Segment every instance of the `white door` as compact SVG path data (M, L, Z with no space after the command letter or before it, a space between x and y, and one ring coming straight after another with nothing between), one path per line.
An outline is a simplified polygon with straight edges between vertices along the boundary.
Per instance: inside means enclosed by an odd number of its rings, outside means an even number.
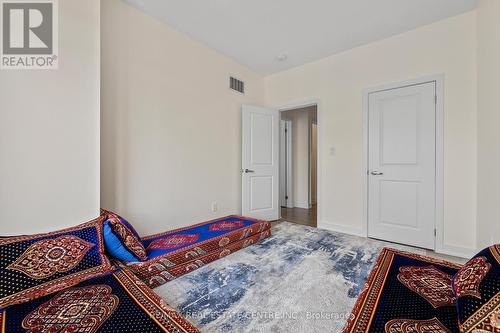
M436 144L436 83L432 82L373 93L369 94L368 116L369 120L369 154L368 233L369 237L431 249L435 249L435 234Z
M279 200L279 143L280 121L279 112L275 110L252 106L243 105L242 110L242 207L243 215L260 219L269 220L276 220L280 218Z

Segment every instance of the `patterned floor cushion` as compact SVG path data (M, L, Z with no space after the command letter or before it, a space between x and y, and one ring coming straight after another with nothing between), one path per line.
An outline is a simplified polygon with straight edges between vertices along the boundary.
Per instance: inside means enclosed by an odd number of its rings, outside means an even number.
M455 298L451 285L453 276L459 271L461 265L417 255L390 249L384 249L381 253L355 306L351 318L343 331L345 333L383 332L388 333L459 333L455 304Z
M165 283L199 268L207 264L241 249L256 243L261 240L270 236L272 230L269 229L244 239L230 244L184 263L169 267L170 266L164 264L161 258L157 261L151 260L148 266L129 265L133 272L137 276L149 286L155 288Z
M457 299L457 308L460 328L462 333L474 332L475 333L500 332L500 245L494 245L482 251L466 263L459 271L454 278L453 283L453 287L454 293Z
M270 228L272 226L269 222L233 215L226 217L171 231L142 238L144 244L149 258L148 262L137 264L147 266L150 261L155 258L160 259L167 265L172 266L186 262L232 243L246 238Z
M103 230L104 234L106 249L110 254L118 259L131 262L139 261L143 261L148 259L146 251L140 237L131 224L122 217L112 212L104 210L101 210L101 215L105 218Z
M61 291L29 302L11 307L0 313L0 332L19 333L34 332L111 333L150 332L193 333L200 332L162 300L149 288L143 284L132 274L123 270L83 282L78 285Z
M0 309L12 304L20 303L61 290L69 286L75 285L82 281L110 272L114 269L105 254L102 232L102 216L92 221L75 227L49 233L27 236L8 237L0 239Z

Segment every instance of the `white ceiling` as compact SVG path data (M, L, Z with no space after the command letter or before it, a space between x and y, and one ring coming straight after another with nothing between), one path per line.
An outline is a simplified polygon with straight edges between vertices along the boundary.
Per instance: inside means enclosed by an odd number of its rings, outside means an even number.
M124 1L157 18L178 30L262 74L269 74L307 63L348 49L391 36L449 17L474 9L478 0L124 0ZM284 62L277 59L282 55L288 56Z

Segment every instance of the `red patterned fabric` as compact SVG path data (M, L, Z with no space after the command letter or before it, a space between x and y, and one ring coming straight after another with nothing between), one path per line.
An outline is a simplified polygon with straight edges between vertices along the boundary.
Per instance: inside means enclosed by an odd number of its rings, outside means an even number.
M114 276L134 299L141 307L146 314L149 314L150 318L155 318L157 324L161 326L164 332L171 333L177 333L181 332L186 333L200 333L200 331L161 298L149 287L139 279L131 272L126 268L114 274Z
M461 266L453 263L397 250L384 248L381 252L353 309L351 316L342 332L349 333L458 333L457 315L455 306L451 305L435 307L425 298L414 290L424 288L427 296L429 286L438 287L438 294L449 295L441 290L447 282L445 275L454 275ZM432 277L422 279L423 270L417 273L417 277L413 281L408 275L418 267L425 268L432 267L436 269L426 270ZM436 299L431 300L436 304ZM443 274L436 271L440 270Z
M385 327L385 332L388 333L452 333L449 329L444 326L438 319L434 318L429 320L418 320L398 319L392 320L387 323Z
M427 300L434 308L445 306L453 305L455 301L451 285L452 281L452 276L445 273L433 266L422 267L420 266L405 266L399 268L400 272L397 277L400 282L408 288Z
M0 239L0 299L0 308L4 308L10 305L24 303L75 285L81 282L109 272L115 269L105 254L103 235L103 217L94 220L78 226L44 234L9 237Z
M197 258L184 263L173 266L171 266L169 262L161 258L155 258L148 261L147 265L131 263L127 265L132 270L134 274L150 287L155 288L165 283L199 268L207 264L232 253L240 249L244 248L270 236L271 232L269 229L250 237L233 243L225 247L213 251Z
M500 333L500 244L497 244L483 250L466 263L455 276L453 284L455 293L457 297L457 308L459 324L461 333Z
M126 268L112 274L108 274L82 282L74 287L68 288L56 294L45 296L39 299L0 310L0 332L49 333L94 333L98 332L163 333L199 333L199 330L190 323L130 272Z
M488 273L491 268L491 264L487 262L487 258L483 256L474 258L467 262L461 270L457 274L454 281L455 294L459 297L467 295L479 298L481 298L480 292L479 290L481 282Z
M178 234L155 240L148 246L147 250L156 249L168 249L177 248L188 244L195 243L199 238L199 234Z
M169 252L155 256L150 255L149 260L142 262L127 263L127 265L136 271L145 273L141 276L146 276L149 268L151 264L160 263L166 267L171 267L182 264L217 250L225 247L230 244L243 240L271 228L270 222L238 216L229 216L217 220L205 222L191 226L166 232L166 233L143 237L143 241L147 246L148 252L166 249L175 249ZM219 225L219 222L226 222L227 219L245 220L250 222L250 225L232 231L226 230L222 235L209 238L200 242L192 242L196 237L197 233L191 231L206 225L208 230L213 225L218 224L217 228L227 228ZM180 246L187 245L176 249L175 244ZM234 227L240 224L231 225Z
M24 319L21 326L26 329L28 333L49 332L94 333L113 313L118 306L119 300L116 295L111 294L111 287L104 285L94 285L78 288L69 288L61 292L49 301L41 305Z
M221 222L215 223L210 226L209 230L212 231L223 231L232 230L240 228L244 226L244 222L242 221L223 221Z
M51 239L45 239L34 243L19 257L11 264L6 268L20 271L34 279L41 279L49 277L59 272L66 272L77 266L79 262L83 259L85 255L94 245L75 236L69 235Z

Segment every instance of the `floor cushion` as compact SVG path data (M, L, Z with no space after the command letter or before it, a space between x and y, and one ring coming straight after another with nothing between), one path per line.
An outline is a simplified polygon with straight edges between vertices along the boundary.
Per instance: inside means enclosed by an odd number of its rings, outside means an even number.
M132 266L134 274L147 284L150 288L155 288L203 266L209 263L224 257L234 252L256 243L270 236L271 232L270 229L266 230L244 239L230 244L187 262L170 267L165 267L160 260L147 266L143 266L142 269L138 269Z
M477 332L500 332L500 245L494 245L480 252L470 260L458 271L453 280L453 287L454 293L457 299L457 308L460 328L462 333Z
M111 333L149 332L194 333L199 332L196 328L158 297L151 289L144 285L132 274L124 269L117 272L89 280L51 295L45 296L35 300L9 308L0 313L0 331L12 333L38 332Z
M271 223L265 221L234 215L229 216L160 234L144 237L143 242L146 248L149 259L161 258L166 265L172 266L183 263L225 246L233 242L241 240L268 229L271 227Z
M105 253L102 229L104 218L100 217L92 221L70 228L50 233L24 236L9 237L0 239L0 308L4 308L8 305L25 302L77 284L82 281L110 272L113 268Z
M104 210L101 210L101 215L105 217L103 229L106 248L111 255L121 260L132 262L147 260L147 254L141 239L140 237L131 224L126 220L120 216L112 212Z
M462 266L453 263L391 249L384 249L381 253L355 306L350 319L343 332L355 333L372 332L399 333L425 332L434 333L459 333L455 304L455 298L451 285L453 277Z

